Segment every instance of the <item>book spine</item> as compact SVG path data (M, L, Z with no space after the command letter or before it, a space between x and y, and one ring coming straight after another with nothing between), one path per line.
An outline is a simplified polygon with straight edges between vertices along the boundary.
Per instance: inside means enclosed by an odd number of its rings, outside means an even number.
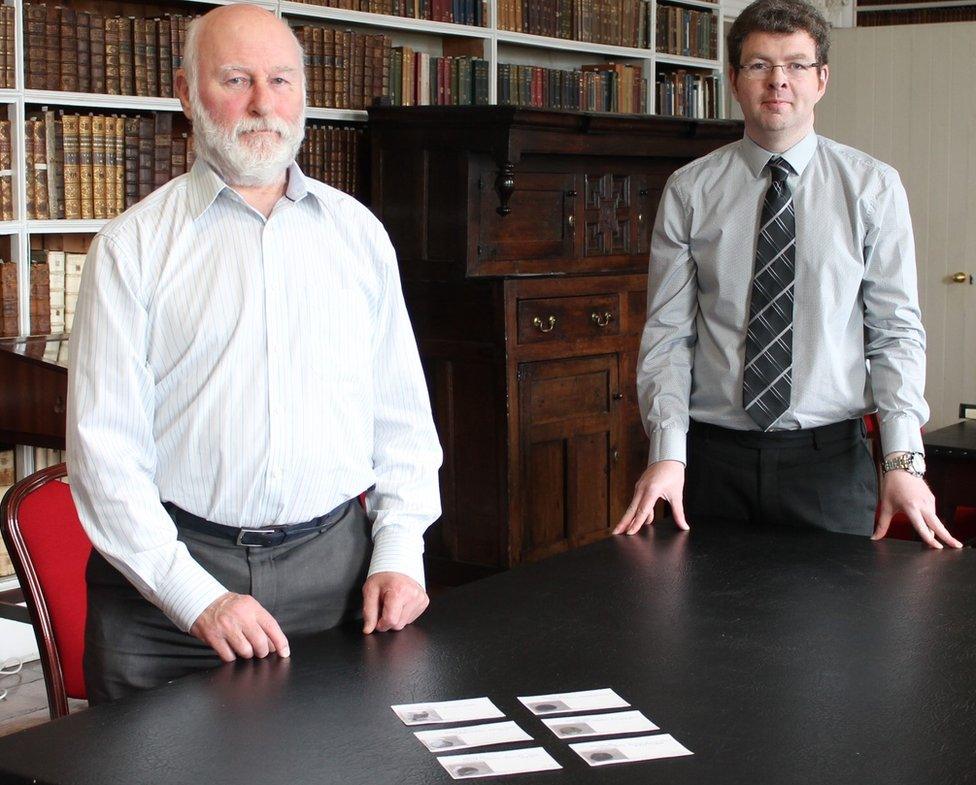
M126 165L126 117L114 117L114 135L113 139L115 150L114 158L115 166L113 174L115 183L114 190L115 197L112 211L113 215L121 214L126 208L126 183L125 179Z
M135 92L136 96L150 96L149 92L146 55L147 39L147 19L137 17L132 19L132 45Z
M48 182L48 169L46 136L43 119L35 119L30 122L31 144L33 151L33 171L31 175L34 181L33 191L34 201L34 215L36 219L43 220L50 218Z
M168 17L157 21L158 45L157 43L159 95L163 97L173 97L173 75L171 41L171 21Z
M80 115L78 127L79 151L79 183L81 206L81 219L94 219L93 164L93 115Z
M24 35L26 60L25 65L25 80L27 89L45 89L47 85L47 67L46 62L48 42L46 36L47 30L46 25L47 9L44 5L24 4L25 28Z
M104 117L105 124L104 133L104 184L105 200L104 209L106 218L113 217L117 214L115 209L116 203L116 140L115 136L117 116Z
M123 157L124 179L124 208L127 209L135 204L139 200L140 118L136 117L126 117L124 121L124 153Z
M80 147L79 132L80 116L75 114L70 115L66 114L62 116L63 150L64 167L63 171L64 189L64 210L66 219L81 219L80 169Z
M152 192L154 180L154 132L155 126L154 117L139 117L138 142L138 199L144 198Z
M105 40L105 18L92 13L90 20L90 46L91 68L91 92L101 94L106 93L106 63Z
M91 67L90 14L79 10L76 14L75 40L77 55L77 73L78 85L76 89L81 92L91 92Z
M91 122L92 144L92 193L93 217L97 219L107 219L106 202L106 117L102 115L93 115Z
M19 298L18 267L16 263L10 262L4 262L0 259L0 307L2 307L2 318L0 318L0 334L5 337L19 335Z
M76 15L74 10L63 6L61 10L60 37L60 69L59 90L64 91L78 91L79 87L78 60L78 53L76 37Z
M119 28L122 21L119 17L105 18L104 34L105 38L105 92L111 95L119 95L121 92L119 50Z
M159 97L160 93L158 47L158 19L144 19L145 42L146 95Z
M49 273L49 293L50 329L51 333L64 333L65 279L65 255L63 251L48 250L46 256Z
M30 265L30 333L36 335L48 335L51 331L50 312L49 270L46 260L46 256L42 256L43 261L33 261Z
M120 90L122 95L132 96L137 94L135 90L135 75L133 41L133 28L136 20L132 17L128 17L119 19L119 58Z
M45 72L44 85L49 90L60 90L61 57L60 38L60 28L61 22L60 7L52 4L47 6L45 16L44 28L45 36L43 46L43 55ZM32 53L28 49L28 69L30 69L30 60Z
M172 136L172 123L173 115L168 112L157 112L155 116L154 141L153 184L154 189L164 185L171 177Z
M10 221L14 219L13 203L11 141L11 122L7 120L0 120L0 220Z

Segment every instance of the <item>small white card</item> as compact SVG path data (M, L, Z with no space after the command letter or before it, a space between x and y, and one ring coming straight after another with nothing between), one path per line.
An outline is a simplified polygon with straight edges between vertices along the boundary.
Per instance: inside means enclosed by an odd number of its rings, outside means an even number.
M645 717L639 710L620 712L607 714L581 715L541 720L557 737L565 739L579 737L611 735L624 733L647 732L659 730L658 726Z
M562 768L542 747L460 755L441 756L436 759L447 771L453 779L475 778L558 769Z
M509 721L478 725L466 726L436 730L415 732L415 736L432 752L436 753L445 751L492 745L510 742L531 741L532 737L526 734L515 722Z
M505 716L487 697L449 701L394 705L390 707L406 725L415 725L460 722L500 718Z
M692 755L693 753L678 742L669 733L651 736L605 740L573 744L569 744L570 748L591 766L598 766L664 758Z
M562 713L574 711L587 711L627 707L631 705L618 696L612 689L600 689L596 690L521 697L517 698L535 715L544 715Z

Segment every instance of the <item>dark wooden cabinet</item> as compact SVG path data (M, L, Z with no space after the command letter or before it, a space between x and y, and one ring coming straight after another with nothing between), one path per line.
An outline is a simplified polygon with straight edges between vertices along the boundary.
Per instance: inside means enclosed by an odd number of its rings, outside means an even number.
M446 456L441 475L443 516L427 533L427 562L431 576L446 583L544 557L606 536L629 502L633 485L646 463L646 442L636 401L636 361L646 304L646 278L651 228L666 178L679 166L741 136L742 124L492 107L371 108L372 207L384 223L397 250L405 292L429 384L434 415Z

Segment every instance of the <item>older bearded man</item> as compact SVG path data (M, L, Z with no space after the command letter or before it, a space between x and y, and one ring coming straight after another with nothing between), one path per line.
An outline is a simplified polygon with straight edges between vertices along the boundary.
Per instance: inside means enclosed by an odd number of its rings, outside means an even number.
M437 471L441 458L418 356L401 295L394 251L380 224L352 198L305 177L293 161L304 133L304 77L301 47L286 24L258 7L236 4L215 9L191 24L177 91L193 124L198 158L189 174L174 179L105 227L92 244L77 308L69 374L68 464L77 511L95 547L88 569L89 604L84 669L91 701L98 703L239 657L289 656L291 636L326 629L363 612L363 631L402 629L427 607L422 565L423 531L439 514ZM368 518L356 497L367 488Z

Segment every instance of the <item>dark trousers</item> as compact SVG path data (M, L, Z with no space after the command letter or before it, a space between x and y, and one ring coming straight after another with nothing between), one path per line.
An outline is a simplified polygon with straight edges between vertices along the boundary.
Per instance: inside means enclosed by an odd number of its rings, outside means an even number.
M178 535L192 557L231 592L253 595L276 620L288 638L331 628L361 614L361 588L365 579L371 548L370 523L360 504L352 503L332 527L273 547L247 548L215 536L178 527ZM96 704L114 700L136 691L152 688L173 679L222 664L212 649L201 641L177 628L157 607L142 597L133 586L97 552L93 552L87 568L88 610L85 634L84 671L89 703ZM171 512L178 525L178 512Z
M767 525L796 525L869 536L873 531L878 495L877 471L862 420L851 420L832 425L796 431L772 432L735 431L692 421L689 432L684 507L691 524L697 519L729 519Z

